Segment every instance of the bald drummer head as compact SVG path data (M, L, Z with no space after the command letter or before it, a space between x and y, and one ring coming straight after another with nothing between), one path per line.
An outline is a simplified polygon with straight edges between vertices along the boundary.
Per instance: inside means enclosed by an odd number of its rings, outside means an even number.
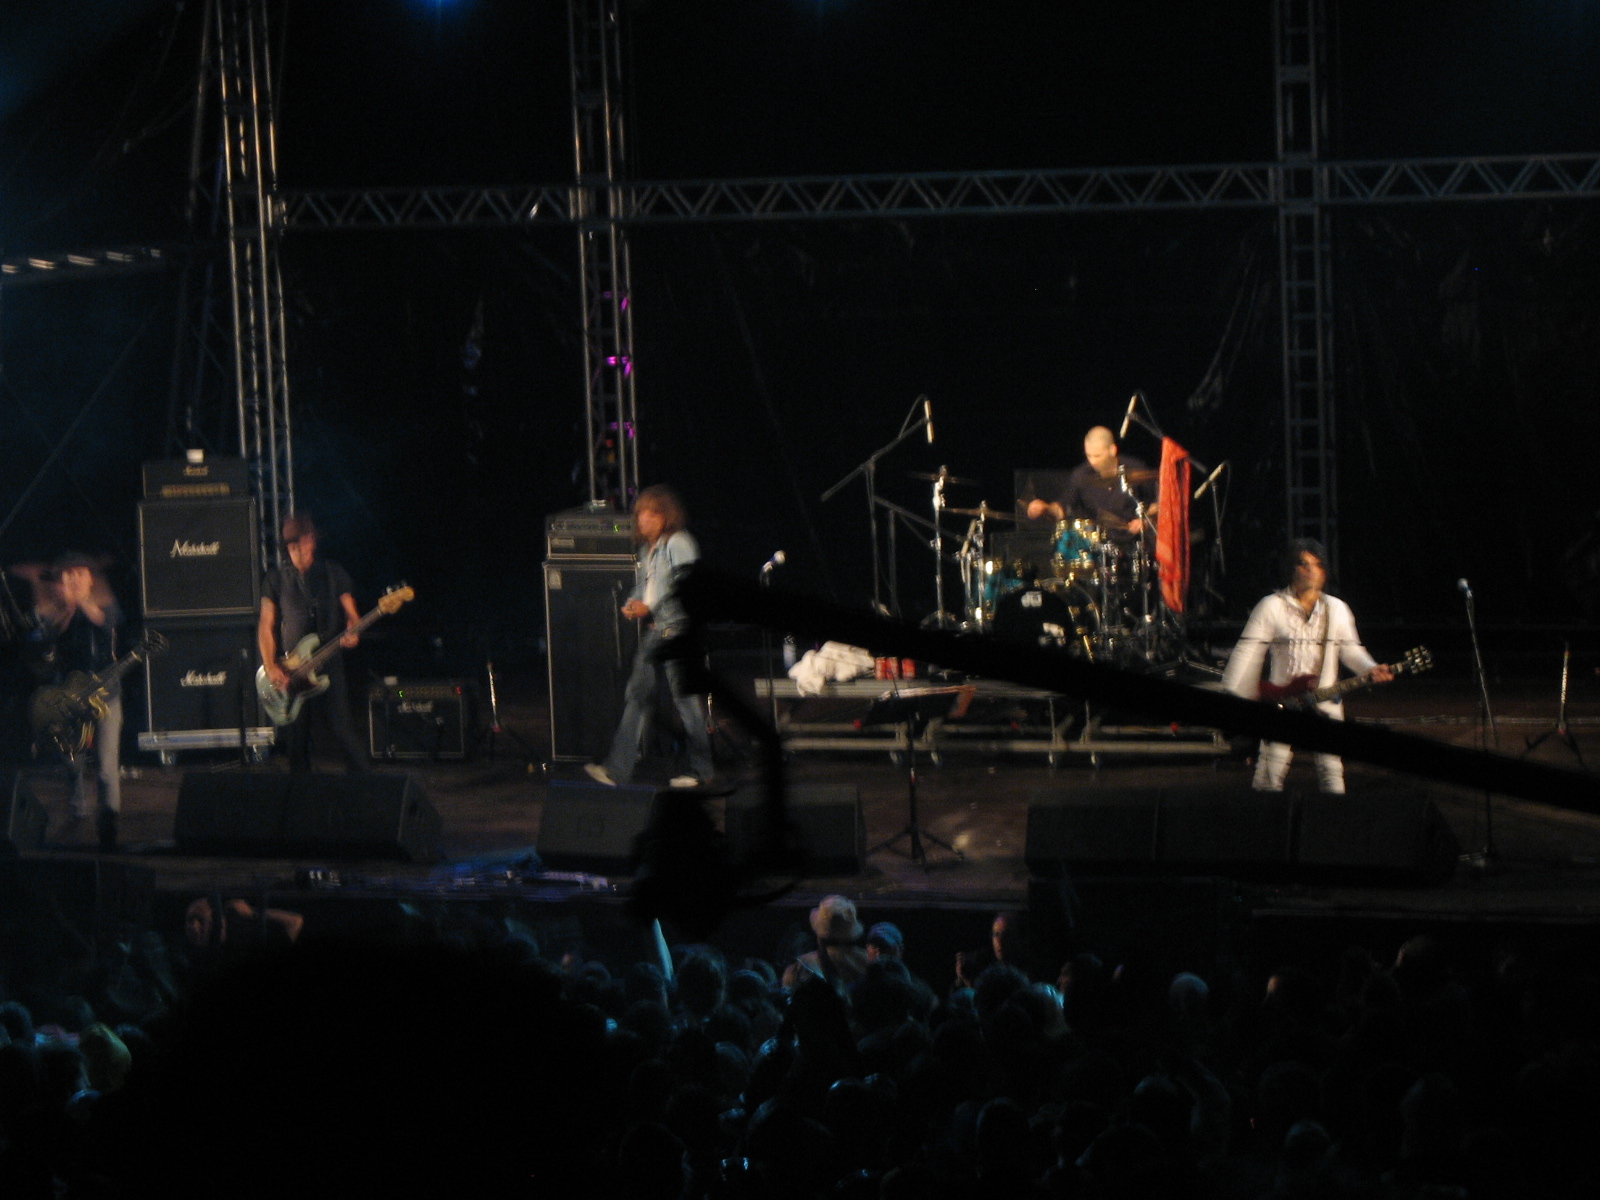
M1096 426L1086 433L1084 444L1086 462L1103 478L1114 477L1117 473L1119 458L1118 446L1110 429L1103 426Z

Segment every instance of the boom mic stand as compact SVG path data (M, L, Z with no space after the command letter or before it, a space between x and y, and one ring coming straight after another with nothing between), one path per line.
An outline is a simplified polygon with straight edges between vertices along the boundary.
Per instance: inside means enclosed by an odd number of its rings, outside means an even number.
M900 431L894 439L871 454L821 495L820 502L825 503L845 487L847 483L858 475L862 476L865 485L870 529L873 583L873 607L878 613L889 614L882 600L882 572L877 520L878 501L875 484L877 462L916 433L931 426L925 410L922 417L915 416L920 408L924 408L921 396L913 404Z
M1487 743L1481 747L1499 749L1497 730L1491 708L1486 676L1475 621L1475 602L1473 593L1467 579L1458 579L1457 586L1463 595L1480 697L1480 743ZM1486 789L1484 793L1484 840L1481 851L1462 855L1462 862L1479 871L1488 873L1498 869L1498 858L1493 839L1493 794Z

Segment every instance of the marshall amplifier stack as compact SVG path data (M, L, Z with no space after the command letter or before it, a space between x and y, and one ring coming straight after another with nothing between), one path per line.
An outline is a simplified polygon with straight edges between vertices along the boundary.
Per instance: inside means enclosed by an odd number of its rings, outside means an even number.
M272 727L263 725L255 697L253 678L257 663L256 636L261 568L255 500L249 495L247 466L242 459L206 459L191 452L191 458L147 463L144 468L145 499L139 504L140 589L146 625L165 635L170 649L147 664L144 672L149 728L138 736L141 750L157 751L168 762L172 751L237 745L241 724L249 744L257 748L272 743Z
M615 510L582 508L547 517L547 557L544 564L552 749L554 759L569 761L603 757L623 709L623 693L639 638L637 623L622 617L620 610L634 587L636 558L632 518Z

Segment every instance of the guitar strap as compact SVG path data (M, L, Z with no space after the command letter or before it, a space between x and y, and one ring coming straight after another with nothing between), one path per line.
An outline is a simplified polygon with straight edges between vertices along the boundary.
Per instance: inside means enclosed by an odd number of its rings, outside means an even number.
M1324 611L1324 634L1322 655L1320 660L1316 688L1326 686L1323 681L1326 674L1327 657L1331 646L1332 618L1332 608L1328 598L1326 593L1319 599ZM1337 667L1334 674L1337 675Z

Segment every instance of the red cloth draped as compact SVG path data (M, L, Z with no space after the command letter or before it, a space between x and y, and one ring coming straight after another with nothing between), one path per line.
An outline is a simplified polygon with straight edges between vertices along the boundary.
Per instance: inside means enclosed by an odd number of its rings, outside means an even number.
M1179 613L1185 612L1185 595L1190 573L1190 549L1189 526L1192 466L1187 451L1171 438L1163 438L1159 483L1156 553L1162 597L1170 610Z

